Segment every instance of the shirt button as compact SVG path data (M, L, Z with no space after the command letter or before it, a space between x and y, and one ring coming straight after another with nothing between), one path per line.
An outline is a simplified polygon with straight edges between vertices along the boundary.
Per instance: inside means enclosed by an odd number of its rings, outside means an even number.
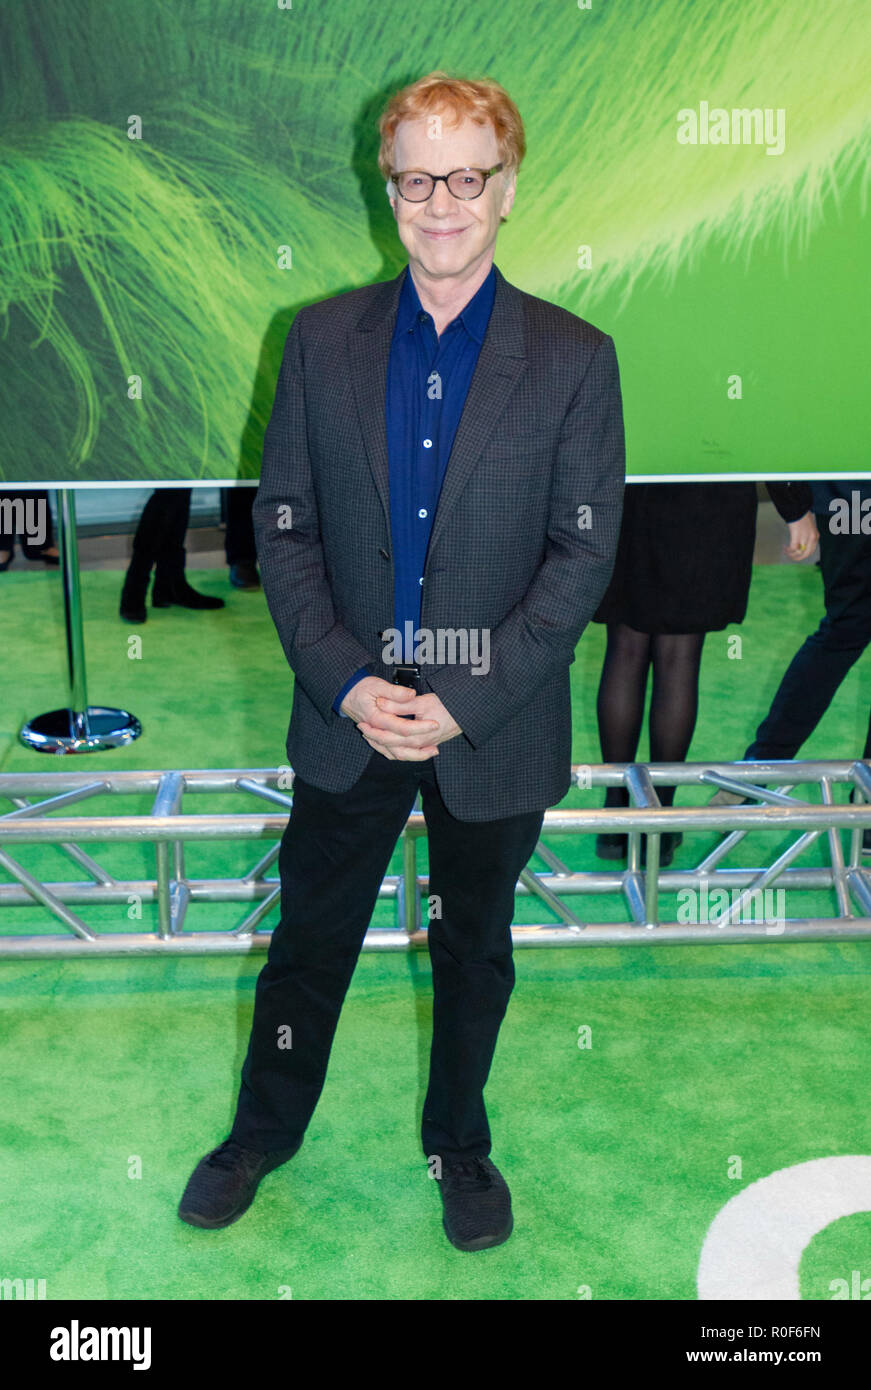
M418 512L418 517L422 519L426 518L428 514L426 509L421 508Z
M424 581L422 576L421 578L420 576L419 583L422 587Z
M423 440L423 447L428 449L432 447L432 440L427 438Z
M418 316L418 318L421 323L425 323L429 321L429 317L426 313L421 311Z

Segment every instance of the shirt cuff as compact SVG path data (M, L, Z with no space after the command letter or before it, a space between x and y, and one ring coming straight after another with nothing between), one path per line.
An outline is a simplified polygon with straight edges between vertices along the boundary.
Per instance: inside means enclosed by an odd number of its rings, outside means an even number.
M340 707L343 701L350 690L358 681L370 674L366 667L360 667L342 688L333 704L333 710L343 718L349 717L342 712Z

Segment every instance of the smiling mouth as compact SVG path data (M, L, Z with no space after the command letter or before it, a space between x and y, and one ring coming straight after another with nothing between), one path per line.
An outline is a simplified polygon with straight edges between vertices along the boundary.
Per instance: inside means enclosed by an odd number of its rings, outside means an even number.
M440 230L431 230L421 227L419 230L429 237L436 239L447 239L460 234L466 230L466 227L456 229Z

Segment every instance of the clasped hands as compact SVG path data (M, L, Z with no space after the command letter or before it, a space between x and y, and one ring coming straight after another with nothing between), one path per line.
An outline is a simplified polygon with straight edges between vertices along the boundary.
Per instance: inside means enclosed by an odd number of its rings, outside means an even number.
M389 760L426 760L438 754L438 745L463 732L434 692L419 696L412 688L397 685L375 676L365 677L354 685L342 703L341 710L353 720L369 745Z

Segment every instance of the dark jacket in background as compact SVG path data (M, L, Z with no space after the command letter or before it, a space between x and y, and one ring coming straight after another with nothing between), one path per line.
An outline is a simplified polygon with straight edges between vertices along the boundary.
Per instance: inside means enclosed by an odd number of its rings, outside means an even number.
M741 623L746 615L756 534L757 488L754 482L630 483L626 488L620 540L612 579L593 620L604 623L623 623L640 632L655 634L706 633ZM797 520L811 508L810 488L805 484L774 482L767 484L773 501L785 522Z

